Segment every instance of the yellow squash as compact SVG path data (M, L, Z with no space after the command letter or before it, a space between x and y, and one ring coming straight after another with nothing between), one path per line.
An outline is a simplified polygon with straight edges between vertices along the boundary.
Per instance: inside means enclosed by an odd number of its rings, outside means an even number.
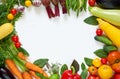
M14 28L12 24L10 23L6 23L0 26L0 40L4 38L10 34L13 30Z
M118 47L120 47L120 29L117 28L111 24L99 18L97 20L99 24L99 26L105 33L109 38L110 39L111 39L114 44Z

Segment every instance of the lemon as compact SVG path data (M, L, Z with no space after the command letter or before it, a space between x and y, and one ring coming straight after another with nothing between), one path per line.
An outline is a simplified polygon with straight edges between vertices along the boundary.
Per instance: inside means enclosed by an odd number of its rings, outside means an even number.
M112 68L108 65L101 65L98 69L98 75L99 75L101 79L109 79L113 76L113 72Z
M102 64L100 59L99 58L95 58L94 60L93 58L92 64L96 67L100 67Z
M25 6L30 7L32 4L33 3L29 0L26 0L25 2Z
M7 15L7 19L9 20L13 20L14 19L14 15L10 13Z

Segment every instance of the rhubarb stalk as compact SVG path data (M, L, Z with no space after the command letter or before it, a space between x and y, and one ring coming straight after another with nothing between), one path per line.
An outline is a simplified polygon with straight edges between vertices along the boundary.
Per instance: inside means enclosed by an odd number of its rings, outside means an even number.
M55 7L55 16L60 16L59 7L58 5L59 1L60 0L51 0L53 4Z
M50 6L50 0L41 0L42 3L45 7L49 18L55 17L55 16Z
M62 7L62 13L65 14L67 13L66 2L66 0L59 0Z

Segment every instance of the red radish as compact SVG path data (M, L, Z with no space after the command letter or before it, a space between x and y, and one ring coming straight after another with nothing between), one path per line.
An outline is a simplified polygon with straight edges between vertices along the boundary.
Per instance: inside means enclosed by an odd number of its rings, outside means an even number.
M62 7L62 10L63 14L66 14L67 12L66 4L66 0L59 0Z
M60 16L59 7L58 5L59 1L60 0L51 0L55 7L55 16Z
M41 0L42 4L45 6L47 13L49 17L50 18L55 17L55 16L50 6L50 0Z

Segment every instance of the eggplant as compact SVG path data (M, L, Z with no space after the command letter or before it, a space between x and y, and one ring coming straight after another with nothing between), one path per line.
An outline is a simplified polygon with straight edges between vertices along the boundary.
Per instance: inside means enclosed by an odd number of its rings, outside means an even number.
M0 79L15 79L15 78L11 72L5 67L1 67L3 68L0 68Z
M120 0L96 0L97 5L101 7L101 8L112 9L120 9Z

